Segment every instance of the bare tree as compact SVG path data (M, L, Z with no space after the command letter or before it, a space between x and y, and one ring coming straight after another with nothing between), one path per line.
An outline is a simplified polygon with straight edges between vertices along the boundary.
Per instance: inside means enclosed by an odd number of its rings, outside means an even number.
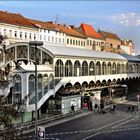
M3 139L8 140L17 139L17 134L19 134L18 129L15 128L17 127L14 127L14 123L13 125L12 120L15 116L16 118L17 113L17 109L15 105L8 105L6 100L6 96L5 98L4 94L3 92L1 96L0 94L0 140L5 140ZM0 76L1 74L0 79L0 88L2 89L6 88L9 83L8 78L9 73L9 69L6 65L5 67L4 60L4 56L6 52L6 48L5 41L7 38L8 37L0 35Z

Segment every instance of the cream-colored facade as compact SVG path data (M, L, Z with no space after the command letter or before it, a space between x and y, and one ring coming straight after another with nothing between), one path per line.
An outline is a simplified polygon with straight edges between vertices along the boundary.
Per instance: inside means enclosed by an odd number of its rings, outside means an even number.
M84 48L86 48L87 43L86 42L87 39L85 38L73 36L71 36L67 34L66 37L66 46L71 47Z
M36 28L27 27L14 25L10 24L2 23L0 23L0 31L1 35L5 35L9 38L6 41L6 45L12 44L16 42L27 42L35 40L38 40L38 29Z
M101 51L101 46L104 45L105 41L101 39L89 38L87 38L87 44L86 48L88 49Z

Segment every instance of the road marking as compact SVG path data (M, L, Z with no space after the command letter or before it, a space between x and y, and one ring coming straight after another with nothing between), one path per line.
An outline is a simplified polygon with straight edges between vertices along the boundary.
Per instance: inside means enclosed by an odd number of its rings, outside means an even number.
M136 124L132 125L120 126L117 128L124 128L127 127L125 128L134 127L140 126L140 124Z
M129 120L128 120L117 125L112 127L112 129L122 125L131 121L135 119L133 118Z
M85 138L82 140L86 140L92 137L99 135L101 132L97 132L99 133L96 133Z
M46 135L52 135L50 136L55 135L62 135L66 134L64 135L70 134L83 133L85 133L93 131L97 131L110 126L125 120L132 118L133 117L126 117L128 118L124 118L120 120L114 122L103 126L99 128L95 129L82 130L76 131L65 132L51 133Z
M103 127L98 128L95 130L99 130L107 127L115 124L128 119L132 117L127 117L129 118L124 118L120 120L114 122L103 126Z
M115 122L108 124L102 127L96 129L96 130L100 130L107 127L115 124L128 119L133 117L126 117L128 118L124 118ZM86 140L90 138L100 134L101 132L102 131L98 132L85 138L82 139L85 140Z

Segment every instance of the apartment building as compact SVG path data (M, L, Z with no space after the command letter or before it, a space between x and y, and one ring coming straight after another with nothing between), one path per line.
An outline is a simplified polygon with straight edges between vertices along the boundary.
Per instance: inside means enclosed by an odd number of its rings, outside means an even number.
M87 38L86 42L87 41L86 45L87 43L86 48L89 49L93 50L97 50L101 51L101 46L104 45L105 41L98 32L95 31L95 30L91 25L82 23L79 28L80 28L82 32Z
M38 40L38 31L37 27L24 18L22 15L18 14L10 13L6 11L7 12L0 11L0 34L2 35L6 35L8 38L5 43L6 43L6 45L12 44L16 42L27 42L35 40Z

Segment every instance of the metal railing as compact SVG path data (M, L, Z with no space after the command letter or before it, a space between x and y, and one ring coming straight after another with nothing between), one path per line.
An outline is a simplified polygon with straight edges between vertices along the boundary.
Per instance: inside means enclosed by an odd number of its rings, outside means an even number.
M38 125L45 125L54 121L69 117L71 117L73 115L79 114L83 111L80 110L79 110L65 114L61 114L49 117L45 119L42 119L38 120ZM25 130L33 129L35 126L35 121L30 121L32 122L20 123L15 125L16 129L20 129Z

